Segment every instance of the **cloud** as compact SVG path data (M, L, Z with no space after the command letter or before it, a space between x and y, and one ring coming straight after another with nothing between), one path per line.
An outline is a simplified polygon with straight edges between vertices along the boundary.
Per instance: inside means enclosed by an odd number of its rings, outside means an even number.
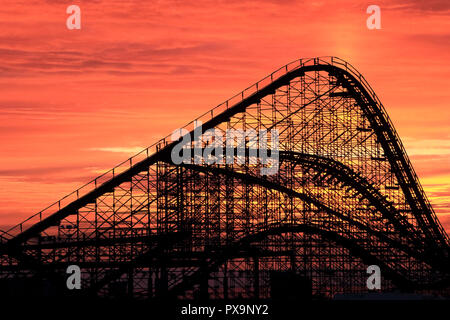
M450 33L437 34L429 33L421 33L419 34L415 34L406 36L407 40L410 40L416 42L414 43L420 42L423 44L430 45L438 47L443 47L446 51L450 42Z
M207 52L210 54L222 49L223 45L207 42L188 45L172 46L165 44L142 44L130 42L114 42L104 44L102 51L95 51L88 49L83 53L76 51L44 51L28 49L12 49L5 47L0 47L0 60L4 61L0 68L2 72L0 77L7 78L15 76L27 77L31 76L75 74L84 75L91 75L95 73L140 75L161 74L190 74L200 72L210 72L214 70L213 65L187 62L187 57L202 56Z
M421 156L434 156L432 155L441 156L445 156L450 155L450 139L422 139L407 137L403 138L403 139L408 155L416 156L420 155Z
M386 6L390 9L415 12L422 13L446 13L450 12L450 2L447 0L398 0L396 1L392 1L386 2Z
M3 183L8 182L42 182L46 183L65 182L71 182L84 181L88 177L92 177L93 168L88 165L64 165L66 166L44 167L36 167L5 169L0 170L0 178Z
M116 153L135 154L139 153L140 152L146 148L142 147L101 147L95 148L90 148L86 150L94 151L109 152Z

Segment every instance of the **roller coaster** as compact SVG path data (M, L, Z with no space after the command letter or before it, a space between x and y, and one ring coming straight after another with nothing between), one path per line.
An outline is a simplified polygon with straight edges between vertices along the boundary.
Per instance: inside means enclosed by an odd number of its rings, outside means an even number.
M431 293L449 297L450 281L450 240L427 199L400 139L382 104L366 80L352 65L334 56L295 60L184 126L186 134L193 138L196 123L203 122L202 130L279 130L279 168L275 175L262 175L260 169L264 164L251 162L246 151L245 161L225 164L189 163L174 164L170 154L177 143L168 136L21 223L0 234L0 292L9 294L64 295L69 293L65 287L66 267L75 264L82 269L82 287L77 294L107 298L156 299L161 298L194 299L273 298L280 283L295 285L299 296L330 300L338 294L367 293L367 265L378 265L382 273L382 292Z

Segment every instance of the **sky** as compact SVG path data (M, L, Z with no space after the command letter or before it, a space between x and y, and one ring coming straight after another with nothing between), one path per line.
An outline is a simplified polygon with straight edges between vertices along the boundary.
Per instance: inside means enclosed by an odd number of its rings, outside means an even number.
M337 56L350 62L365 76L383 103L397 130L426 192L443 226L450 234L450 18L450 4L449 0L333 1L264 1L260 0L180 1L91 0L87 1L37 0L1 0L0 12L0 230L13 225L44 208L88 181L178 128L287 63L302 57ZM368 5L377 4L381 10L381 30L369 30L366 25ZM66 7L74 4L81 8L81 30L68 30Z

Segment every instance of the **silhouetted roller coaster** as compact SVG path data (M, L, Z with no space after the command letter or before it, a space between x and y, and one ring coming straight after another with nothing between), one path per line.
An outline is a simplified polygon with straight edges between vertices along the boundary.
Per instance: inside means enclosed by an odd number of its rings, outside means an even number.
M193 299L270 298L291 285L302 297L332 298L337 294L368 293L366 268L378 264L382 273L382 292L394 291L448 295L450 282L449 240L423 190L402 144L382 104L364 77L348 63L335 57L296 60L280 69L185 126L185 135L194 138L195 123L202 122L202 130L279 130L279 167L276 174L261 175L262 164L251 161L247 151L244 161L224 164L209 164L205 161L175 164L170 155L178 141L165 138L1 235L0 292L10 294L65 295L66 267L75 264L82 270L82 287L78 294L112 298L123 297L146 299L170 297ZM193 138L191 147L199 146Z

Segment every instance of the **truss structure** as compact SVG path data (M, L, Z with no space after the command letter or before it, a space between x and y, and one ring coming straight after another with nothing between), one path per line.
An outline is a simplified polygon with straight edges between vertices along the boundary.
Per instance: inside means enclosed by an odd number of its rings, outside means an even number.
M365 79L349 63L334 57L299 60L285 66L197 119L203 121L203 129L278 130L279 134L279 169L276 175L260 175L261 164L251 162L247 153L244 163L218 164L196 163L175 165L171 159L171 151L177 142L164 139L41 212L1 235L0 285L5 290L13 285L52 283L55 292L63 295L67 265L78 264L83 271L82 294L109 297L155 298L162 297L225 299L240 298L271 298L274 282L284 274L295 275L303 285L297 289L307 291L314 297L332 298L336 294L366 292L367 266L374 264L381 268L384 290L449 293L449 240L426 197L399 138L381 103ZM194 121L185 128L193 137Z

